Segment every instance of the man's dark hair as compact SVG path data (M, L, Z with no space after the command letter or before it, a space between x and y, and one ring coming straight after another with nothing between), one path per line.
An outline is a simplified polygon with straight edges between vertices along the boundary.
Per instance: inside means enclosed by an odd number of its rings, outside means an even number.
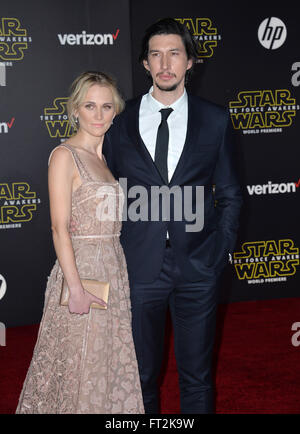
M153 36L158 35L163 35L174 34L180 36L185 47L186 53L189 60L192 59L194 64L197 59L197 50L195 42L191 34L185 25L183 25L178 21L172 18L165 18L156 22L146 29L145 34L142 41L140 54L139 59L141 63L148 58L149 45L149 41ZM193 67L187 71L186 78L188 78L190 74Z

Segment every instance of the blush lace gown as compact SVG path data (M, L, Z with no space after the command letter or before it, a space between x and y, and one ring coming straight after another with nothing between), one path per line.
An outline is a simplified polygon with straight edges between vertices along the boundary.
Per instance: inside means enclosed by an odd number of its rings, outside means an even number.
M81 277L109 281L110 289L107 310L99 309L90 309L89 315L70 314L67 306L60 306L60 298L63 274L57 260L48 279L43 315L31 363L23 387L16 413L70 413L135 414L144 412L138 369L131 328L131 315L127 269L124 255L119 239L121 223L119 218L115 219L108 218L108 208L117 215L123 204L123 192L118 182L103 182L93 180L74 148L68 145L63 144L72 154L82 180L82 184L72 195L72 218L76 232L72 232L71 236L79 273Z

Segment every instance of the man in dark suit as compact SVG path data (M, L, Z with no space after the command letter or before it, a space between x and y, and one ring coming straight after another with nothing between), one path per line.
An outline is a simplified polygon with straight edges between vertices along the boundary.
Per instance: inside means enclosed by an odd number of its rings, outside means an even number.
M104 151L109 166L116 178L126 180L128 192L137 186L148 194L138 201L139 207L144 209L144 218L133 217L132 210L138 211L132 192L127 199L127 215L122 228L121 240L126 256L131 288L132 324L146 413L159 413L159 406L157 383L163 356L166 313L169 306L173 325L175 353L179 375L181 408L181 413L212 413L214 409L214 396L211 369L211 359L214 342L218 283L220 275L234 246L241 202L241 195L236 173L234 148L230 118L225 109L186 92L185 87L186 75L192 67L197 55L192 38L186 27L172 19L162 19L147 29L142 45L141 61L152 79L153 85L148 94L127 102L126 109L114 122L105 142ZM159 188L166 187L171 189L177 185L183 204L174 193L169 195L170 211L168 217L162 210L164 194L158 202L152 198L154 186ZM195 226L191 229L191 222L183 211L180 220L174 215L185 208L195 213ZM159 214L158 218L150 220L153 210ZM197 194L199 187L204 188L204 196ZM202 218L197 222L197 214L202 213ZM204 218L204 225L198 222Z

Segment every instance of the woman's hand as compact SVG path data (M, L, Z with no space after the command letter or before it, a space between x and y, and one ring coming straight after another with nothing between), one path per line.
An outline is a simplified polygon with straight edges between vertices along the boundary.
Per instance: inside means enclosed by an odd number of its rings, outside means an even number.
M106 307L107 305L103 300L91 294L84 290L83 291L76 293L71 293L69 298L69 302L68 304L70 313L85 314L89 313L91 303L95 303L99 304L102 306Z

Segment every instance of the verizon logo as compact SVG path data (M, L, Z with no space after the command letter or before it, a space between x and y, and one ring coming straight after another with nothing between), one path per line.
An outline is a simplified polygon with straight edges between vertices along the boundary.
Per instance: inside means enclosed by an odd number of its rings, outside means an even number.
M14 116L9 122L0 122L0 133L8 133L12 126L13 126L15 120Z
M250 196L255 195L276 194L293 193L297 191L296 189L299 187L300 183L300 178L297 182L279 183L273 183L269 180L267 184L259 185L261 184L253 185L247 185L247 189Z
M85 30L80 34L57 34L58 38L61 45L100 45L112 45L117 38L119 34L120 30L117 28L116 33L108 34L88 34Z

